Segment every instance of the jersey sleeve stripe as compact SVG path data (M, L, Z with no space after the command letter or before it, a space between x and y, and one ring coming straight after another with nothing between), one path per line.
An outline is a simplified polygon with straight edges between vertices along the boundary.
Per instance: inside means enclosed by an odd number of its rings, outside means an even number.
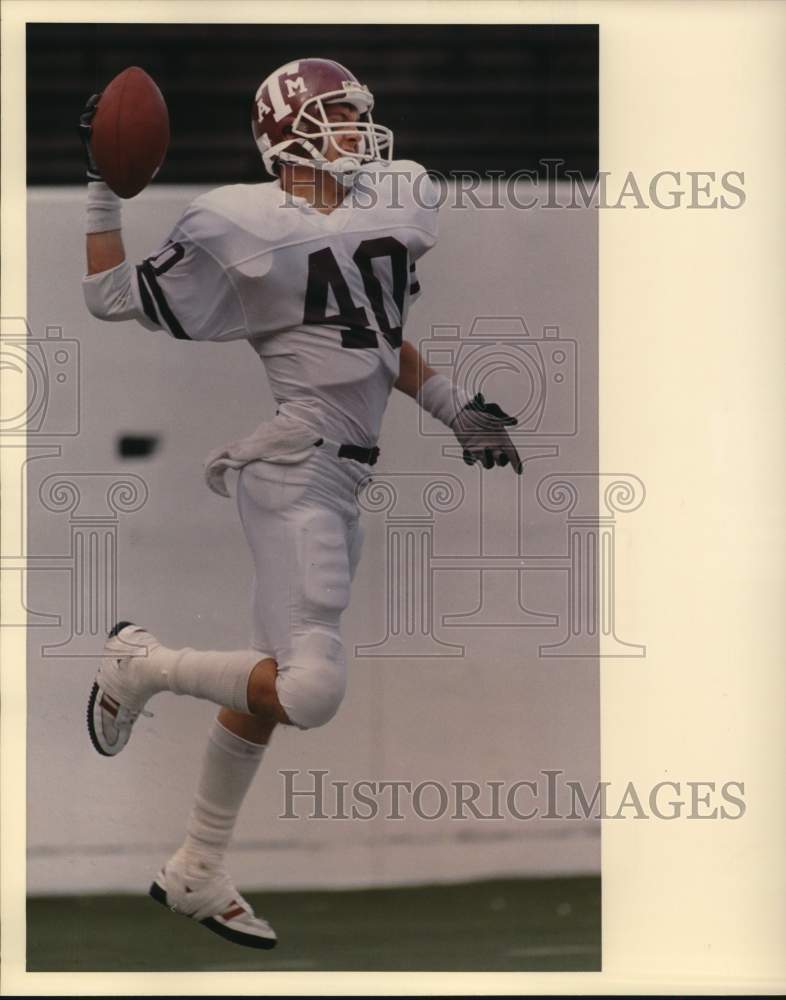
M142 305L145 315L154 323L159 326L161 325L152 297L144 276L142 265L136 265L137 281Z
M193 339L185 331L171 309L158 282L152 263L148 260L141 265L142 274L147 282L152 293L161 316L172 334L175 338L189 340Z

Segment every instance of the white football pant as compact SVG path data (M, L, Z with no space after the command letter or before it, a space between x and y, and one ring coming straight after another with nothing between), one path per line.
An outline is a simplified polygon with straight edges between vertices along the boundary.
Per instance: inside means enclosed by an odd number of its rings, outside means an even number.
M265 656L274 658L278 663L277 694L291 722L304 729L322 725L334 717L346 689L346 661L340 634L341 614L348 605L351 582L360 557L362 534L355 492L369 482L369 470L361 464L317 451L299 464L278 464L268 461L252 461L241 470L237 489L238 509L254 561L252 646Z

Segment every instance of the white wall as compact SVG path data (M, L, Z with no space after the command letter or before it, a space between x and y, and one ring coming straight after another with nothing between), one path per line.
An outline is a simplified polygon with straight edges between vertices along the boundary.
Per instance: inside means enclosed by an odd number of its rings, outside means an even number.
M133 474L145 480L149 496L139 511L118 515L118 614L144 624L169 644L233 648L247 645L250 564L233 504L210 493L201 481L201 459L216 445L245 433L272 410L263 370L247 346L180 343L129 324L103 325L86 314L80 288L83 264L81 192L73 190L31 189L29 207L29 323L36 337L52 324L80 343L80 434L70 437L39 436L35 441L59 446L60 454L29 461L29 548L40 560L28 577L28 608L62 618L60 625L32 628L29 661L29 891L141 890L182 836L212 705L163 695L152 704L156 718L140 720L129 748L116 760L100 758L89 744L83 715L96 661L84 656L43 655L41 647L68 640L75 581L69 569L69 513L44 509L37 491L48 475L82 473ZM374 643L385 636L386 514L366 513L366 545L344 630L350 657L350 690L337 718L323 730L277 733L240 820L231 866L241 887L289 887L429 881L492 875L598 871L600 850L598 825L575 821L423 821L409 813L404 821L282 820L282 769L328 769L328 780L537 780L539 769L559 769L590 788L599 777L598 667L594 658L539 658L538 646L564 637L566 602L565 571L479 573L478 564L436 573L433 602L440 638L464 649L458 657L419 657L414 637L394 656L355 655L354 646ZM441 453L441 441L418 433L418 410L404 397L392 399L381 441L380 474L414 473L392 481L419 492L400 500L399 515L424 514L418 497L428 477L455 476L466 493L456 510L433 515L434 548L439 556L509 555L516 522L523 528L526 554L552 556L566 551L565 514L545 511L536 501L536 484L549 473L596 470L597 226L591 210L443 210L441 244L418 265L424 296L413 308L406 336L417 342L435 325L459 324L465 336L474 317L523 315L534 338L548 325L579 344L579 427L574 436L522 438L523 444L559 446L559 454L529 462L520 481L508 470L495 470L481 511L480 473ZM135 260L156 248L194 190L157 188L124 206L126 245ZM121 432L158 433L163 443L153 458L122 462L114 455L115 437ZM518 579L524 579L526 607L561 616L556 625L510 626ZM439 624L444 615L468 612L479 603L482 582L486 628ZM504 371L487 384L508 407L516 404L517 379ZM103 503L99 494L78 511L90 520ZM78 478L86 492L107 480ZM95 654L101 642L85 639Z

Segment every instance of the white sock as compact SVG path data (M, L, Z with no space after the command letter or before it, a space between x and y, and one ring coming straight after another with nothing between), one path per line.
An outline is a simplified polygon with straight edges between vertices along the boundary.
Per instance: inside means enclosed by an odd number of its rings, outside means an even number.
M151 683L159 690L167 690L179 695L186 695L207 700L249 715L247 693L249 679L254 667L265 657L256 650L222 651L210 651L198 650L188 647L176 650L158 645L151 648L149 656L139 659L143 669L147 671Z
M190 875L208 874L221 866L243 801L259 766L265 747L248 741L230 732L216 719L211 728L193 808L187 823L187 837L177 854L186 861Z

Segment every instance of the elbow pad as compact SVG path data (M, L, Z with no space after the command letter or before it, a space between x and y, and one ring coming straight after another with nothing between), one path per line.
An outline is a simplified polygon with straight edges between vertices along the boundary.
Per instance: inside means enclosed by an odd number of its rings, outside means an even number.
M110 321L136 320L149 329L159 329L148 318L136 300L133 285L133 273L128 261L124 260L121 264L111 269L84 277L82 284L85 302L90 313L97 318Z

